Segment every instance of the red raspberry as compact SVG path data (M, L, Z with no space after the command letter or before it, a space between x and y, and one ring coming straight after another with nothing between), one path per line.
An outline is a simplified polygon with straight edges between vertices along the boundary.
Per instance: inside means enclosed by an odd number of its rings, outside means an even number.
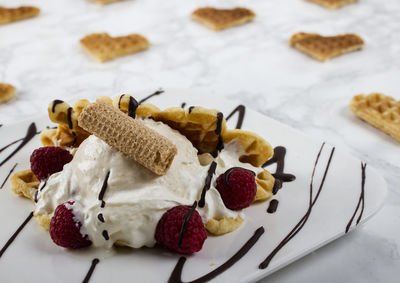
M159 221L156 228L155 237L158 244L174 252L185 254L189 254L200 251L207 236L201 217L198 212L194 210L188 221L182 237L181 244L179 245L180 232L184 223L184 219L188 216L191 210L191 206L176 206L165 212Z
M248 207L253 202L256 195L257 189L254 172L243 168L233 167L228 170L223 174L218 177L216 181L216 188L219 192L224 203L227 208L234 210L239 210Z
M31 168L32 171L39 180L43 180L48 178L52 174L58 172L62 170L64 165L68 163L72 160L73 156L66 150L59 147L42 147L33 151L33 152L30 158Z
M91 245L93 243L88 239L88 235L83 236L80 232L80 230L82 223L77 220L74 216L72 208L68 207L74 205L74 201L69 201L62 204L58 205L51 220L50 225L50 235L55 244L66 248L75 249L86 247Z

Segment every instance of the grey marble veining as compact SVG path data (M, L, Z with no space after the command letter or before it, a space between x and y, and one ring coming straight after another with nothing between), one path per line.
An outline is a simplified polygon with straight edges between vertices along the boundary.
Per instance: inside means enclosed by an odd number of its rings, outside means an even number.
M48 102L59 97L71 102L81 98L93 99L100 95L133 94L138 90L164 88L198 89L236 101L297 129L313 137L342 148L379 170L388 182L389 192L385 206L368 224L259 282L397 282L400 265L400 190L400 143L354 117L347 106L352 96L359 93L381 92L400 99L400 2L396 0L361 0L356 4L332 11L302 0L205 1L187 0L183 1L131 0L102 7L85 0L57 0L15 1L0 0L0 6L31 4L39 6L43 13L37 18L0 27L0 81L11 83L18 88L17 98L0 107L0 123L7 124L26 119L34 115L45 113ZM342 33L358 33L365 41L365 49L349 54L325 63L315 61L293 49L287 43L290 36L297 31L314 32L328 35ZM148 51L101 64L89 57L78 44L78 40L88 33L105 31L114 36L137 32L147 36L153 45ZM189 15L197 7L207 5L229 7L242 5L254 9L257 15L255 21L249 24L219 32L211 31L191 20Z

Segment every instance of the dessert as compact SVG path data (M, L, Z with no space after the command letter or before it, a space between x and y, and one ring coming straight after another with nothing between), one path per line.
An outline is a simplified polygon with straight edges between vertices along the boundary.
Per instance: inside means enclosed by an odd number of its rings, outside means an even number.
M8 101L15 97L15 93L16 91L15 87L9 84L4 83L0 83L0 104Z
M126 36L112 37L107 33L94 33L86 36L80 40L80 43L85 50L96 59L101 62L107 61L123 56L139 52L148 49L150 45L149 41L141 35L137 34L130 34Z
M31 6L23 6L16 8L8 8L0 6L0 25L22 20L30 18L35 17L41 12L38 8Z
M291 37L289 41L290 45L315 59L323 62L346 53L361 49L364 44L363 40L358 36L354 34L347 34L327 37L312 33L306 33L300 32L295 34Z
M157 243L173 251L186 254L198 251L206 238L206 229L210 234L220 235L234 231L246 220L243 210L255 201L268 199L272 194L275 178L261 166L274 154L271 146L256 134L238 129L228 130L221 112L200 107L192 107L187 110L177 107L162 110L148 103L138 103L130 95L120 95L113 100L107 97L100 97L94 104L82 99L72 107L59 100L53 101L48 108L50 119L59 123L57 128L43 131L40 137L46 146L35 151L31 157L32 171L41 182L36 191L27 191L36 202L34 214L40 225L49 230L54 242L64 247L79 248L89 245L108 248L117 245L139 248L144 246L151 247ZM48 157L47 164L54 164L55 170L50 172L47 167L37 164L44 156ZM171 225L162 226L163 222L176 224L174 229L183 228L178 237L170 231ZM67 148L74 156L70 162ZM79 229L64 228L73 225ZM135 153L136 148L145 148ZM59 164L65 165L61 170Z
M327 8L332 9L336 9L346 5L349 4L357 2L359 0L309 0L307 1L313 2Z
M197 8L192 14L192 18L197 21L214 30L220 30L235 26L249 22L253 20L255 16L255 13L249 9L239 7L231 9L219 9L211 7Z
M400 141L400 101L396 101L394 98L378 93L372 93L368 95L361 94L354 96L350 103L350 108L353 113L359 118L365 121Z

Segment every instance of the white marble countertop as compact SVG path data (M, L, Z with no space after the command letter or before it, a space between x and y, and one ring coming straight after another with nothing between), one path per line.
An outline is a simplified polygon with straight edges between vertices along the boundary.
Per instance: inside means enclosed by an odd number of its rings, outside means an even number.
M48 101L59 98L72 102L80 98L93 99L99 95L134 94L136 90L164 88L198 89L236 101L300 130L309 135L344 149L378 169L388 182L389 191L385 206L375 217L364 226L266 278L260 282L398 282L400 233L400 143L355 118L347 107L352 96L359 93L381 92L400 99L400 2L396 0L364 0L335 11L331 11L303 0L203 1L187 0L183 1L131 0L101 7L86 0L12 0L0 0L0 6L31 4L41 8L41 15L37 18L0 27L0 81L11 83L19 89L17 98L0 107L0 123L7 124L45 113ZM363 50L323 63L317 62L289 47L286 40L297 31L316 32L323 34L356 33L364 39L366 44ZM114 36L137 32L147 36L153 45L148 51L102 64L98 63L86 54L78 44L78 40L88 33L104 31ZM206 5L224 7L245 6L254 10L257 16L253 23L220 32L212 31L190 20L190 14L195 8Z

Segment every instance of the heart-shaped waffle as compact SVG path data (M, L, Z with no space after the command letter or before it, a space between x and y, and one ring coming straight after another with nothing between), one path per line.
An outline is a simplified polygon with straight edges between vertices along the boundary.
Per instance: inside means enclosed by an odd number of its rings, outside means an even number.
M126 36L112 37L106 33L94 33L86 36L80 40L81 45L86 49L88 53L101 62L111 60L116 58L148 49L150 45L149 41L144 37L138 34L130 34Z
M357 50L361 49L364 44L363 40L358 36L354 34L348 34L333 36L322 36L318 34L310 33L305 33L301 32L293 35L290 39L290 44L297 49L316 59L320 61L325 61L341 55L347 53Z
M212 29L216 30L220 30L245 23L253 20L255 16L254 12L248 9L244 8L223 9L219 9L211 7L197 8L192 14L192 18L197 21Z
M0 25L9 23L35 17L41 12L38 8L31 6L23 6L16 8L11 8L1 7L0 5Z

